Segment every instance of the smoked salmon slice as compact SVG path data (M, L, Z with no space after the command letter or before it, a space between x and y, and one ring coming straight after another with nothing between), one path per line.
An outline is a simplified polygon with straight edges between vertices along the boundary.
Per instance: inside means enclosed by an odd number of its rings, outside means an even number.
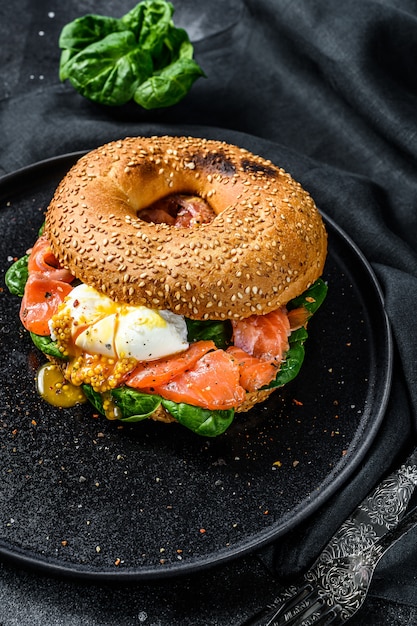
M227 349L227 353L233 357L238 365L239 369L239 380L240 384L246 391L251 392L256 391L265 386L275 379L279 368L279 362L274 359L268 360L262 360L252 356L236 346L232 346Z
M73 275L68 270L60 268L58 261L51 251L49 242L45 235L43 235L38 238L31 251L28 261L28 270L29 274L38 272L48 276L56 280L71 283L74 279Z
M167 383L172 379L188 369L192 369L196 364L198 360L208 352L216 349L215 343L210 340L202 340L191 344L187 350L181 353L165 358L154 361L148 361L139 363L125 382L128 386L140 389L162 385Z
M267 360L276 359L281 360L282 356L289 348L288 338L290 334L290 325L287 314L285 309L281 308L267 314L258 316L254 315L242 320L232 322L233 330L233 344L250 355L263 360Z
M151 388L147 392L159 395L166 399L179 403L184 403L202 407L211 410L223 410L232 408L240 404L245 399L246 393L239 381L239 367L232 355L219 349L207 353L198 360L194 368L184 372L165 384Z
M288 311L288 317L290 325L291 331L296 330L304 326L306 326L308 321L311 314L309 312L304 306Z
M226 409L238 406L244 399L247 392L253 392L269 384L276 376L283 357L289 346L290 324L285 309L280 309L266 315L260 316L253 315L246 319L233 323L233 334L234 344L225 351L220 349L208 352L197 359L194 365L189 364L182 373L176 375L169 381L161 383L156 382L146 387L143 381L138 381L142 389L159 395L169 400L195 405L214 410ZM128 379L127 384L131 384Z
M60 304L72 289L71 283L74 279L73 275L67 270L60 267L58 262L51 250L46 236L42 235L38 239L32 249L28 259L28 279L26 283L20 310L20 318L24 327L29 331L39 335L46 336L50 334L48 322L57 311Z
M56 314L59 306L72 289L71 285L65 282L54 279L36 272L29 275L22 300L20 311L20 318L23 325L27 330L38 335L46 336L50 334L48 323L52 316Z

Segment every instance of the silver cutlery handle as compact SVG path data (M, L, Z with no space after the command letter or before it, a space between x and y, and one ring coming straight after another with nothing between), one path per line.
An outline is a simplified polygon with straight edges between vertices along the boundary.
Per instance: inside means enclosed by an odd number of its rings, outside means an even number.
M326 546L326 560L332 554L333 558L348 557L371 549L379 545L383 548L382 538L391 533L405 516L411 513L417 505L417 449L410 456L404 464L381 481L365 498L341 526Z
M414 450L404 465L390 474L377 485L359 505L341 526L320 554L310 570L305 575L305 579L316 586L320 586L332 605L337 604L342 607L342 616L347 619L356 612L361 604L369 586L375 567L385 552L417 522L417 450ZM336 586L329 578L335 575L340 583Z

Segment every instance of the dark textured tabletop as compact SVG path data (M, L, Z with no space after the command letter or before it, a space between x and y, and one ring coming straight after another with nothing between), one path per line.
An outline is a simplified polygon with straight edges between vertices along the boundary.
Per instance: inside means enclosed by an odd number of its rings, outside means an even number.
M417 346L414 316L417 292L417 7L413 0L349 0L337 3L326 0L175 0L174 22L189 32L196 58L207 76L198 79L184 100L169 108L146 111L132 104L116 107L97 105L80 96L68 82L59 82L59 35L64 24L88 12L121 17L134 3L101 1L18 0L14 3L0 2L0 175L6 175L64 154L91 149L108 141L130 135L191 132L221 138L261 154L287 169L311 193L319 206L359 247L379 282L394 340L393 378L381 425L354 471L320 507L288 528L275 543L179 576L146 580L99 580L63 575L4 553L0 561L0 625L5 626L48 625L127 626L210 625L237 626L276 596L277 590L306 568L347 515L390 468L398 466L415 443L417 396ZM351 624L402 626L417 624L417 530L413 530L380 560L365 604ZM10 453L10 408L0 405L1 441ZM0 501L1 540L14 520L7 514L9 501ZM14 486L9 464L1 463L2 483ZM10 319L0 319L0 351L6 346L5 335ZM3 276L14 250L0 259L2 269L0 298L4 297ZM3 373L0 385L10 385L10 378ZM28 519L26 529L36 535L36 530Z

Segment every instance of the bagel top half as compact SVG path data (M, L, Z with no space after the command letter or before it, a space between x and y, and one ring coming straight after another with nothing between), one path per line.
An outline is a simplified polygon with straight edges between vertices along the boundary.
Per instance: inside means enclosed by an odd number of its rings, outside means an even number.
M242 319L254 314L265 314L280 307L301 293L322 274L327 250L327 237L322 218L310 195L287 173L270 162L245 150L223 142L189 137L133 137L103 145L82 157L61 181L47 210L45 228L54 256L77 278L117 301L159 309L166 309L193 319ZM141 211L161 199L175 193L197 195L207 201L216 215L211 222L190 228L177 228L167 224L148 223L141 218Z

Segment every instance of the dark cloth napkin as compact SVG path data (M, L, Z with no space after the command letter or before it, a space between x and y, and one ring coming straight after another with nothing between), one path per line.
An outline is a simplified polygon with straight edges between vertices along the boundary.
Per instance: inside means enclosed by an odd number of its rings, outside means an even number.
M103 108L80 97L69 84L60 84L58 37L63 25L88 11L118 17L134 6L130 1L20 0L0 3L0 174L6 174L43 159L69 152L91 148L121 136L166 132L178 134L185 128L246 147L284 167L310 191L319 206L347 232L367 257L381 284L395 342L394 375L391 396L385 419L372 447L350 482L311 518L290 532L271 553L249 555L208 571L178 580L122 585L92 584L75 580L55 579L4 562L0 566L0 625L133 625L143 623L150 626L174 624L236 626L275 597L277 588L305 569L346 516L390 467L401 462L416 441L417 411L417 336L413 311L417 303L417 10L416 0L175 0L175 23L187 29L195 47L195 55L208 77L199 79L183 102L169 109L148 112L130 104L116 109ZM366 603L351 624L384 625L417 625L417 531L413 530L379 564Z

